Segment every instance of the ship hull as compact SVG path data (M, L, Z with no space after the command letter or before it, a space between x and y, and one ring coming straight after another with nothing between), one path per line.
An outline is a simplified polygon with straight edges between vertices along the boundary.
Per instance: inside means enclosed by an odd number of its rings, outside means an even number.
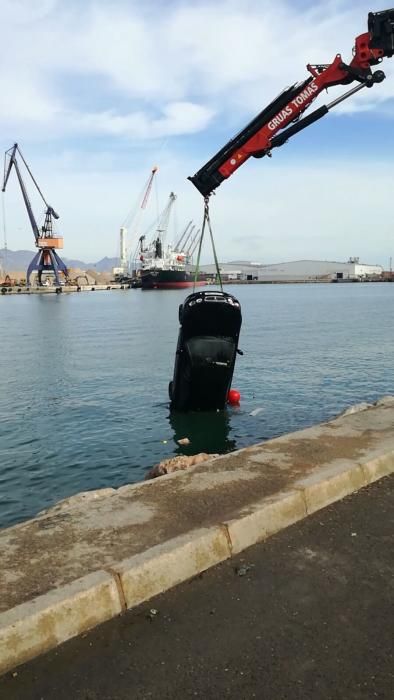
M202 286L207 284L206 279L199 275L196 282L194 280L194 273L185 271L171 270L141 270L141 283L142 289L167 289L190 288L194 286Z

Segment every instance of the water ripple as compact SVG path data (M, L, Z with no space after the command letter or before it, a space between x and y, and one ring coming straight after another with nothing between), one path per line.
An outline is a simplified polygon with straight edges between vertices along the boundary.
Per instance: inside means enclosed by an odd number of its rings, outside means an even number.
M229 289L242 301L243 321L240 346L245 354L237 362L233 383L242 394L242 409L216 414L169 415L166 390L172 374L178 328L177 307L186 295L181 291L146 294L136 291L119 294L115 292L45 298L17 296L0 300L0 326L3 336L12 339L14 349L0 354L0 526L21 521L57 501L79 491L138 481L152 464L175 454L203 451L225 452L325 420L353 403L377 400L381 395L394 393L394 339L393 306L394 285L304 285L245 286ZM187 436L192 445L181 448L176 441ZM264 408L256 416L249 415L255 408Z

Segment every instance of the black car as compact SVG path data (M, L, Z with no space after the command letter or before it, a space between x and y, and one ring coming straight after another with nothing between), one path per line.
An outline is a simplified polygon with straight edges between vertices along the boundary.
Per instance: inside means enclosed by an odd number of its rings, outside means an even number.
M169 385L169 393L171 409L183 411L192 410L211 410L224 408L231 384L237 351L242 354L237 348L242 320L240 303L235 297L224 292L214 291L201 291L189 295L179 309L179 320L181 325L178 338L173 379Z

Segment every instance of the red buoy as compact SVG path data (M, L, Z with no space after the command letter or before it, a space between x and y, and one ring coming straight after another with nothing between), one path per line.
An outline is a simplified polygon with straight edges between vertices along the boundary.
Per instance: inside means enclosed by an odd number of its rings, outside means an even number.
M238 405L240 402L241 396L239 391L234 389L230 389L228 393L227 400L230 405Z

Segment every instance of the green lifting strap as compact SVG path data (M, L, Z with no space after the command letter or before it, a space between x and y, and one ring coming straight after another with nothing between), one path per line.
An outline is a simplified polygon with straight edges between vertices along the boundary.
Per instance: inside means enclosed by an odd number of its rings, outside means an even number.
M193 292L195 291L198 275L202 245L203 240L205 231L206 224L208 224L216 269L217 277L218 278L221 291L223 292L223 288L221 276L214 241L212 229L210 220L209 207L209 196L204 198L204 215L203 222L199 244L197 260L195 271Z

